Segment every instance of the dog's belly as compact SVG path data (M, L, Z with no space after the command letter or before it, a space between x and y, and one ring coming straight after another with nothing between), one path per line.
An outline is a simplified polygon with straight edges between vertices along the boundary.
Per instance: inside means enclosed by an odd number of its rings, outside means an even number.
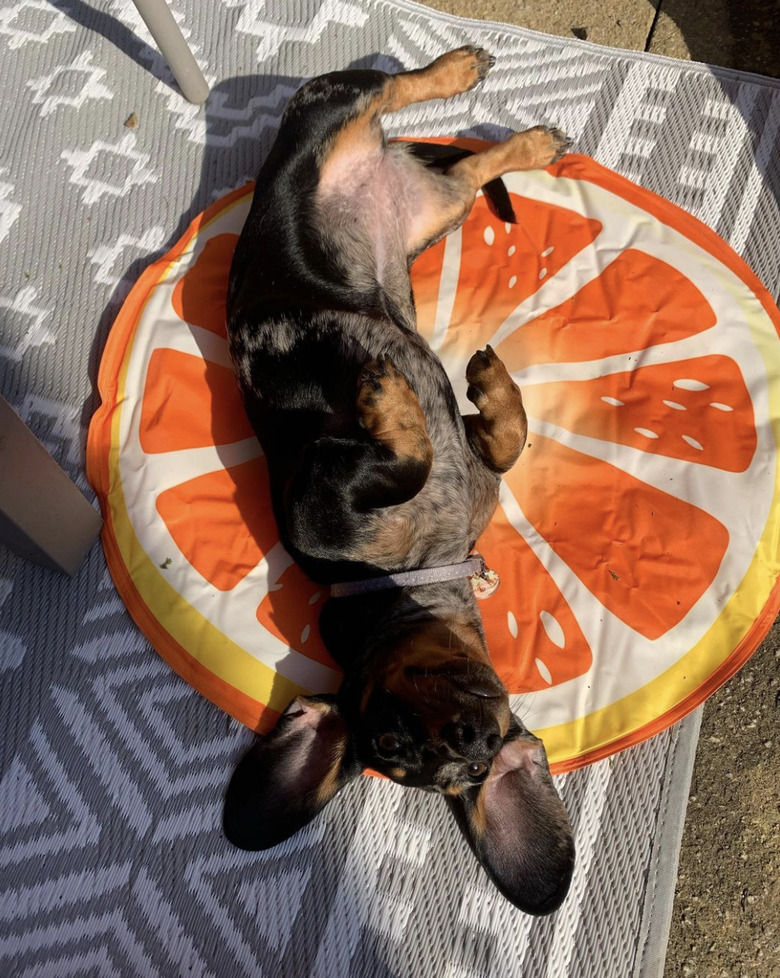
M317 209L322 237L328 240L342 272L357 289L367 289L376 283L405 309L411 310L407 262L408 242L418 236L418 229L431 219L429 213L436 198L437 177L410 155L403 143L395 143L383 148L377 143L367 143L360 154L338 156L323 169L317 193Z

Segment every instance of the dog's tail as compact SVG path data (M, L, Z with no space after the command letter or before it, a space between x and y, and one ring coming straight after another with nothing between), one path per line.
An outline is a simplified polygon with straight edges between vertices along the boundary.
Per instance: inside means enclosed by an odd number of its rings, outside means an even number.
M474 151L455 146L433 143L410 141L405 143L412 154L428 166L445 167L451 166L470 155L475 155ZM502 179L498 178L489 182L482 188L492 207L497 216L506 223L517 224L517 219L506 186Z

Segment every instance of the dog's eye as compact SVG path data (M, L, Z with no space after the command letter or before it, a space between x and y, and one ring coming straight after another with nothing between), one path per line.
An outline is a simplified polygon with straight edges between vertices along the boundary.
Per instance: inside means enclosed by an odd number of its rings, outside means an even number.
M488 768L486 764L481 762L473 762L467 766L467 772L470 777L476 779L481 778L487 772Z
M388 733L383 733L378 740L378 747L384 752L390 754L395 753L400 749L401 745L400 740L394 734Z

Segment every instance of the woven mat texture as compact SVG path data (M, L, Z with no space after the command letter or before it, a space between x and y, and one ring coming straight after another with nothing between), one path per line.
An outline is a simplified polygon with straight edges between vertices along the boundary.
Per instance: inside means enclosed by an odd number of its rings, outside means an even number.
M535 921L514 911L489 885L438 799L365 778L350 788L312 826L269 854L244 854L230 847L219 830L221 798L230 770L252 735L186 686L149 648L118 599L98 546L72 581L2 553L0 561L0 971L6 978L84 976L245 976L275 978L615 978L656 975L663 962L663 930L652 923L667 916L675 881L666 847L676 852L697 725L690 721L616 757L558 779L577 835L579 860L571 895L558 915ZM225 191L250 179L270 146L284 104L305 77L346 66L419 67L449 48L476 41L499 58L487 83L469 97L411 107L391 119L390 134L498 136L500 130L550 122L569 132L576 148L688 209L725 238L779 297L780 87L768 81L445 16L400 0L172 0L171 7L214 89L205 109L183 101L130 0L0 1L0 390L88 497L83 461L86 426L96 406L95 373L111 321L142 267L176 241L193 216Z

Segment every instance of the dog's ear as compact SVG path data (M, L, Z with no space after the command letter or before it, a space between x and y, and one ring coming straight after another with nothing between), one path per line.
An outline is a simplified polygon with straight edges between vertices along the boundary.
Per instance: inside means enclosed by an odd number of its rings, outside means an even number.
M447 800L481 864L503 895L519 909L534 915L549 914L559 907L568 891L574 866L574 843L566 812L553 784L542 742L514 725L501 750L494 759L489 776L483 784L457 796L448 796Z
M360 773L362 767L356 759L351 738L333 696L322 695L314 697L297 697L287 709L272 732L258 740L237 765L226 793L223 817L223 827L228 840L240 848L253 851L267 849L287 839L311 820L345 784Z

